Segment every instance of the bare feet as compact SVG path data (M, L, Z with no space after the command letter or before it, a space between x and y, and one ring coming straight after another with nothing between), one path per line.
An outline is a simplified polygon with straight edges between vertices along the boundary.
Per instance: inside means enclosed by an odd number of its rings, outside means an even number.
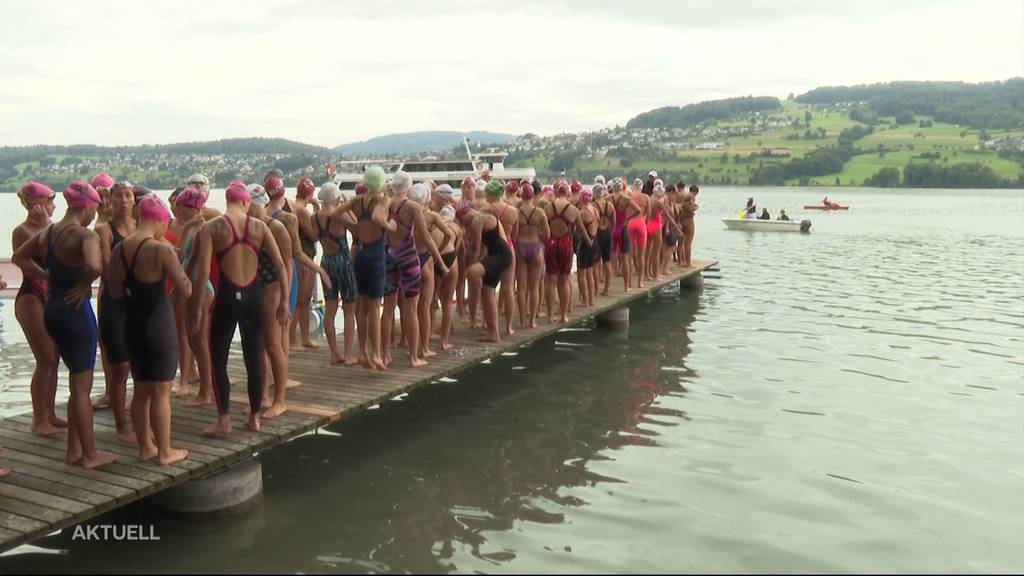
M260 432L260 418L258 414L250 414L247 422L247 426L249 430L256 432Z
M454 346L449 342L445 341L441 341L441 348L443 351L447 351L451 350Z
M506 336L511 336L515 334L515 332L512 328L511 326L507 326L506 330L505 332Z
M295 352L301 351L304 350L304 349L301 344L297 343L290 345L290 351Z
M302 348L313 349L317 349L319 346L315 343L311 341L306 341L301 344Z
M95 469L116 462L116 456L113 454L101 452L96 452L96 454L90 457L88 456L84 456L81 461L82 467L86 469Z
M94 410L104 409L109 407L109 397L105 394L104 394L97 397L92 400L92 406Z
M46 437L51 437L61 432L61 429L55 426L51 422L47 421L45 422L33 423L31 427L31 432L36 435Z
M167 454L159 457L157 463L162 466L168 465L185 459L188 455L188 451L184 449L175 449L171 448Z
M0 478L4 478L10 474L9 470L4 468L0 468Z
M332 354L330 359L330 363L333 364L342 364L347 362L339 355L333 354Z
M205 406L213 403L213 399L207 396L197 395L185 401L184 405L187 407Z
M415 357L410 357L410 363L411 367L416 368L427 366L428 364L426 361Z
M66 455L65 463L68 465L73 465L77 464L81 461L83 457L82 447L78 446L72 449L69 449Z
M288 409L287 405L283 403L272 403L266 410L263 414L263 418L264 417L272 419L277 417L286 412Z
M57 428L67 428L68 424L66 420L62 419L55 415L51 415L49 419L49 424Z
M370 361L370 367L376 370L381 371L387 371L387 366L378 356L374 356Z
M155 445L150 444L149 446L144 447L140 447L139 458L139 462L146 462L155 458L158 456L158 450Z
M286 389L298 387L302 385L301 381L296 380L289 378L286 382Z
M216 423L202 430L201 434L205 436L225 436L231 434L231 426L230 421L225 418L223 420L219 419Z
M348 366L356 365L358 363L362 363L362 361L352 357L347 357L344 359L344 363L347 367Z
M499 343L501 342L500 335L496 334L487 334L477 338L477 341L484 342L490 342Z
M122 443L131 444L136 444L138 441L136 435L134 431L130 429L126 429L124 430L118 430L117 433L118 438Z
M428 358L432 357L437 356L437 353L431 350L427 349L425 349L424 351L423 349L421 356L424 358Z
M179 387L175 395L179 397L186 397L191 395L191 388L187 385L179 386Z

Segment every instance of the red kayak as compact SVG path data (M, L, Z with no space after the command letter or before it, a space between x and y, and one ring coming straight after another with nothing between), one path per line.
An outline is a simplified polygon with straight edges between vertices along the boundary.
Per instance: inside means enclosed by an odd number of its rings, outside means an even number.
M837 205L805 205L804 208L806 210L817 210L828 211L845 210L849 210L849 206Z

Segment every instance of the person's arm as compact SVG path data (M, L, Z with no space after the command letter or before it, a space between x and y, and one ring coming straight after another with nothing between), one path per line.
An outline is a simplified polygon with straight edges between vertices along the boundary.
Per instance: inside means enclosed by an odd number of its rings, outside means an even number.
M417 205L412 205L414 227L417 238L421 244L425 244L432 255L435 262L440 265L442 272L441 276L446 276L448 272L447 266L444 265L443 259L433 238L429 231L423 212L422 208Z
M300 227L301 219L297 216L291 214L291 218L286 218L282 220L288 230L291 248L291 257L295 260L297 264L323 277L326 277L326 272L301 250L300 237Z
M549 221L547 213L543 210L540 211L543 217L542 222L540 233L540 239L545 242L550 236L550 228Z
M574 228L580 235L585 243L586 242L588 247L592 245L593 242L589 235L589 231L585 222L583 212L572 206L571 210L575 211Z
M174 249L168 245L159 245L159 256L164 275L172 281L175 293L180 294L181 297L187 299L191 297L192 287L191 282L182 267Z
M84 271L80 282L65 294L64 300L67 305L77 309L91 292L93 281L99 277L103 269L102 254L98 235L93 230L84 229L78 236L81 244Z
M264 251L271 260L277 276L280 280L277 283L280 294L280 300L278 304L277 315L277 320L282 325L286 325L290 320L289 301L289 291L290 287L288 282L284 281L288 276L288 271L286 267L277 243L272 234L269 227L261 221L258 222L263 225L263 233L261 237L260 249Z
M445 246L451 244L454 250L455 245L456 235L438 214L431 212L432 217L435 221L435 225L439 228L443 235L443 240L440 246Z
M205 224L198 232L198 237L194 242L194 254L193 261L196 267L196 276L195 285L203 287L208 282L212 257L212 231L216 221L212 221ZM189 304L190 325L194 334L198 332L203 304L203 290L194 290L191 295L191 300Z
M483 228L481 220L478 215L472 220L469 233L470 232L473 238L474 253L472 258L470 261L471 265L481 261L483 256L482 229Z
M296 214L298 223L299 231L306 239L312 242L316 242L318 235L317 231L314 227L312 217L307 210L301 209Z
M106 286L107 291L112 298L117 299L123 298L124 294L123 284L125 275L125 271L123 261L121 257L121 252L123 249L123 243L111 251L111 258L108 265L106 278L109 282Z
M397 222L388 219L387 209L383 202L376 205L371 216L371 221L375 224L379 226L384 230L388 232L393 232L397 230Z
M45 254L45 245L47 233L45 228L21 243L19 247L12 256L12 262L22 270L23 276L31 276L44 279L49 279L48 270L42 267L37 263L36 258L42 258Z

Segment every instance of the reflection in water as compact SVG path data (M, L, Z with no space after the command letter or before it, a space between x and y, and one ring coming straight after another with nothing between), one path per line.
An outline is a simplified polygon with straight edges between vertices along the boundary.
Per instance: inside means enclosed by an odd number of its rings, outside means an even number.
M572 488L598 489L625 483L591 469L593 463L615 459L617 450L625 446L656 446L660 429L686 421L682 410L657 406L660 395L685 396L684 382L697 376L685 363L691 345L689 329L700 304L697 298L668 290L655 305L633 306L630 331L645 337L632 338L593 328L561 332L518 353L463 373L456 384L437 384L332 426L330 433L301 437L287 447L264 454L265 498L260 508L239 518L185 521L163 515L145 502L96 519L92 523L155 523L160 545L73 542L69 532L41 541L38 545L70 551L64 558L48 560L48 571L130 571L139 569L237 571L394 571L443 572L468 569L467 560L482 570L516 559L516 548L491 545L495 534L515 532L519 523L562 524L570 510L589 505ZM0 559L1 571L28 570L39 558L32 553Z

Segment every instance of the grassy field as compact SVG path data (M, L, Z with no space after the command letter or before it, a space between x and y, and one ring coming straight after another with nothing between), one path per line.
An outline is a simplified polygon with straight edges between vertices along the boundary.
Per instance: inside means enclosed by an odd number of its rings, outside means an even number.
M788 124L773 131L744 136L714 136L694 141L720 141L728 143L727 162L721 163L722 151L677 150L673 159L666 161L654 154L634 159L631 166L622 169L617 158L580 159L570 172L577 176L619 173L637 174L653 168L667 176L669 181L685 174L696 174L703 180L719 181L724 176L736 183L746 183L759 162L768 163L789 161L785 159L749 157L765 148L784 148L789 150L791 159L798 159L822 146L836 146L841 130L862 124L849 119L847 110L822 108L791 101L783 101L783 110L768 117ZM1001 158L993 151L973 149L980 144L979 130L933 121L930 127L920 127L918 121L934 119L916 115L914 124L895 126L893 118L882 118L875 128L875 132L857 141L855 146L864 152L855 156L845 164L841 172L812 178L812 182L834 186L838 177L841 186L860 185L881 169L889 167L901 170L909 162L937 162L949 165L961 163L981 163L990 167L1003 179L1016 180L1024 171L1024 166L1017 162ZM540 174L550 174L550 158L536 157L516 164L534 166ZM743 118L717 123L718 127L750 126L750 120ZM990 137L1023 136L1024 131L989 130ZM812 133L824 128L825 139L803 139L808 128ZM941 155L933 160L919 157L924 153ZM809 127L803 123L806 111L812 115ZM799 128L787 126L794 119L801 123ZM801 139L786 139L796 133ZM797 184L799 179L792 179L787 184Z

